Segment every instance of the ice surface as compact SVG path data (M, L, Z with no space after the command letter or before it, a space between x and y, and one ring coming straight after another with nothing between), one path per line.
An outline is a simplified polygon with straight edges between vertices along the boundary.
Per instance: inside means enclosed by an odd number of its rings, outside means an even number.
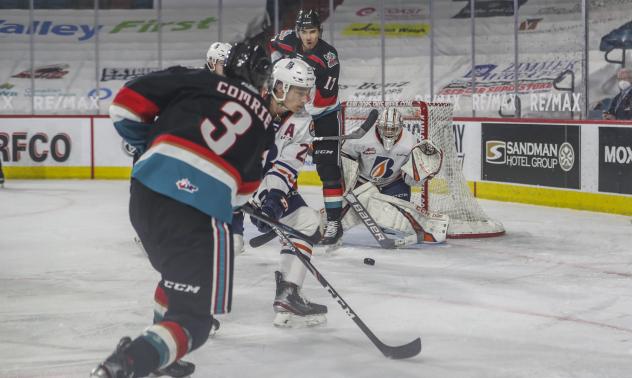
M232 314L220 317L221 328L217 336L188 357L197 364L197 377L542 377L632 377L632 224L629 217L507 203L480 201L488 214L504 223L508 235L498 238L474 240L451 240L444 245L394 251L382 250L360 226L345 235L343 248L329 254L317 247L313 262L378 337L388 344L404 344L421 335L424 349L417 358L402 361L386 360L313 278L308 275L304 292L312 301L329 305L328 324L319 328L287 330L272 327L273 273L278 265L277 241L237 257ZM111 352L121 335L136 336L151 321L153 289L159 277L133 242L134 233L127 217L128 181L12 181L0 193L0 377L86 377L91 369ZM318 188L303 188L307 202L319 206L322 200ZM376 259L375 267L362 264L365 256ZM246 237L255 236L256 230L247 222Z

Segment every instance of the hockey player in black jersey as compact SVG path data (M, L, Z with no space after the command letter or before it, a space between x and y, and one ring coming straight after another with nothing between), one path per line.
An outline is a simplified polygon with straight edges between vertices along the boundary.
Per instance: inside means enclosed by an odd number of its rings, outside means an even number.
M301 10L297 17L295 30L283 30L271 40L272 61L275 62L282 57L301 58L314 68L316 77L316 88L313 101L306 106L314 121L315 136L334 136L341 135L341 127L339 115L340 106L338 98L338 86L340 66L336 49L320 38L322 34L321 23L318 13L313 10ZM342 235L342 229L340 221L342 206L342 187L341 172L339 166L339 141L321 141L314 143L313 161L316 165L318 174L323 184L323 194L327 218L327 222L321 244L328 245L337 243Z
M270 74L271 64L262 47L237 44L232 49L226 63L226 78L206 70L175 67L141 77L127 83L117 94L110 109L110 115L119 134L142 153L133 168L129 209L131 222L142 242L152 265L162 275L155 296L165 314L156 312L154 323L133 340L128 337L121 339L114 353L92 371L91 377L123 378L146 376L153 372L159 375L184 376L192 373L195 365L188 363L174 367L183 356L205 344L215 315L230 312L232 299L233 252L231 224L233 207L243 204L259 186L262 174L262 155L273 142L274 131L271 125L273 117L260 94Z

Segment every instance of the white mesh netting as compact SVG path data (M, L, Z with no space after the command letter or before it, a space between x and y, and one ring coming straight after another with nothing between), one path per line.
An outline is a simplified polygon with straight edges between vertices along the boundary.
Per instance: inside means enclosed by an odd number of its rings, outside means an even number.
M452 124L452 104L446 103L429 103L418 101L348 101L343 104L342 115L346 134L356 130L366 118L371 109L376 109L380 112L387 107L396 107L402 114L405 128L420 138L429 138L444 151L444 160L441 170L431 181L426 183L423 188L413 188L412 202L430 211L448 215L450 219L448 231L448 238L470 238L496 236L504 234L504 228L501 223L491 219L485 214L470 190L462 170L462 161L458 158Z

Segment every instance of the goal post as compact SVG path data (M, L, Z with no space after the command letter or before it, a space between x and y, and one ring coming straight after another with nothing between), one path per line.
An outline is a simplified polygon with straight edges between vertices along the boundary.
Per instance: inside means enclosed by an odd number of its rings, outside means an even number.
M452 122L453 105L449 103L432 103L420 101L348 101L342 103L342 116L345 133L351 132L359 127L372 109L376 109L380 112L388 107L396 107L402 115L404 127L419 139L430 139L443 150L444 160L440 171L433 179L424 183L423 187L413 188L411 198L412 202L428 211L448 215L450 219L448 230L448 238L474 238L498 236L505 233L502 223L492 219L484 212L470 190L462 170L462 161L458 159Z

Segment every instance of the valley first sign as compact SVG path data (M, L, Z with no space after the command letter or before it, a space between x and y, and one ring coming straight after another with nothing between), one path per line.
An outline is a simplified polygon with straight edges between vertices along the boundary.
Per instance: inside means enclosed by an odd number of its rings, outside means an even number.
M0 38L15 35L24 35L49 36L65 37L81 42L93 39L96 33L102 33L115 34L127 32L128 33L156 33L160 28L164 32L199 31L205 31L209 29L212 23L217 21L216 17L211 16L195 20L185 20L163 21L159 23L154 19L141 19L120 21L115 26L97 25L86 23L82 24L72 23L66 23L54 20L36 20L31 23L17 22L6 19L0 19Z

